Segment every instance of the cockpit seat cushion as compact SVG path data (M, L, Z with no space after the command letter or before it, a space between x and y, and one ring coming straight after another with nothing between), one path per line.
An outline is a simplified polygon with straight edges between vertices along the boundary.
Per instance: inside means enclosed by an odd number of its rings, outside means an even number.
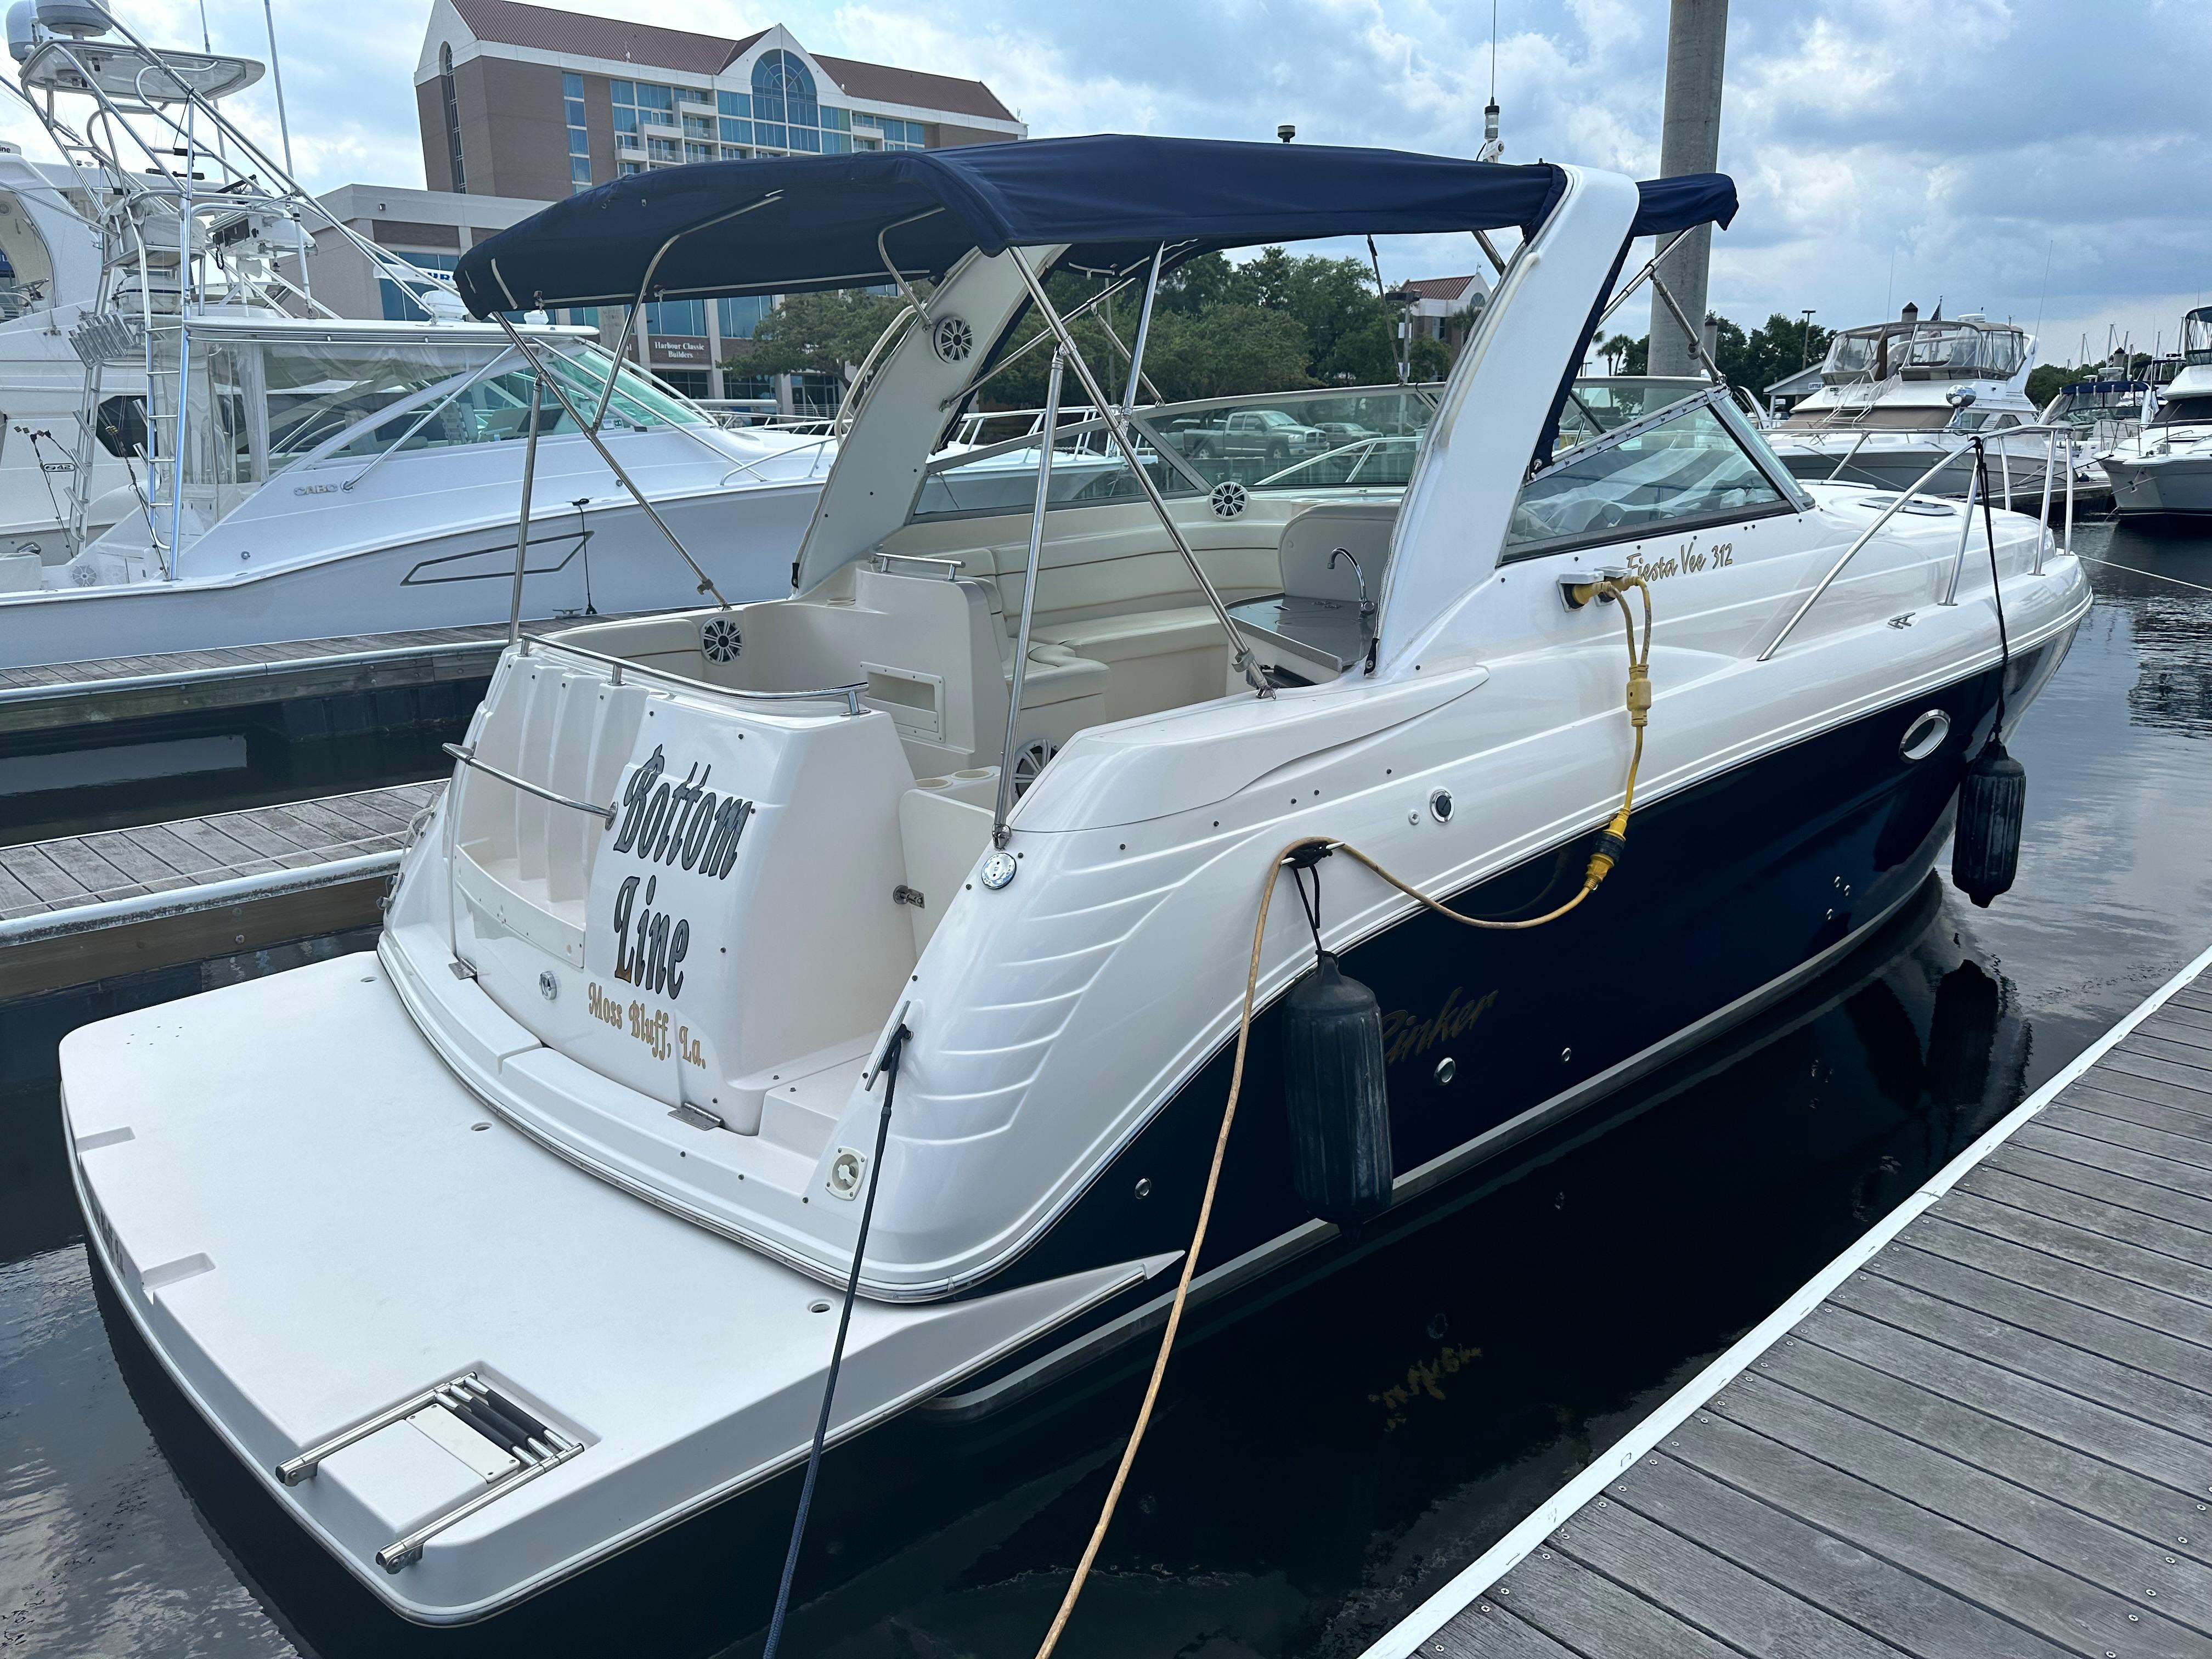
M1038 630L1071 650L1108 665L1217 647L1226 648L1226 636L1210 607L1200 605L1149 611L1057 625Z
M1106 663L1081 655L1063 644L1042 641L1031 646L1023 685L1022 707L1026 709L1050 706L1088 696L1104 696L1112 671ZM1011 684L1011 665L1006 672Z

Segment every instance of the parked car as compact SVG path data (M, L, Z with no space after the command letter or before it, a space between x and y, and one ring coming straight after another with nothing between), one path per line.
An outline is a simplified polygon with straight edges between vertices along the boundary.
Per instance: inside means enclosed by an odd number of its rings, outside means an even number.
M1190 459L1256 462L1277 468L1307 455L1322 453L1341 441L1322 428L1303 423L1279 409L1249 409L1218 411L1178 424L1164 436Z

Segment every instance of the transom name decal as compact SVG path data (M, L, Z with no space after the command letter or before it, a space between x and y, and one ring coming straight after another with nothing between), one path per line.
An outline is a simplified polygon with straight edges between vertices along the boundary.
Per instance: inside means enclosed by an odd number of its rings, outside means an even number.
M729 877L754 805L748 799L719 796L706 787L713 767L693 764L680 784L665 779L667 764L663 747L657 746L625 785L613 851L654 865L694 870L718 880ZM617 945L614 977L673 1000L679 997L686 978L682 968L692 937L690 921L654 908L659 877L655 874L627 876L617 889L611 921Z
M617 953L614 975L647 991L665 992L672 999L680 996L684 977L678 969L688 951L690 932L689 921L652 909L658 878L626 877L617 891L613 917ZM637 903L640 883L644 883L643 904Z
M623 812L613 851L619 854L635 853L642 861L697 869L719 879L726 878L733 866L742 834L755 807L750 800L733 796L720 797L706 787L712 763L702 772L695 762L679 785L664 780L666 763L662 746L658 746L633 775L623 793Z

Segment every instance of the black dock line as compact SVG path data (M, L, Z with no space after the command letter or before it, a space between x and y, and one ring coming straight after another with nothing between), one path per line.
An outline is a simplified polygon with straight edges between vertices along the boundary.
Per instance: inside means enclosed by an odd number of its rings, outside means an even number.
M778 1650L830 1421L833 1401L853 1312L887 1142L900 1058L909 1032L902 1024L884 1048L882 1066L886 1085L854 1255L818 1416L780 1585L763 1652L763 1659L774 1659Z

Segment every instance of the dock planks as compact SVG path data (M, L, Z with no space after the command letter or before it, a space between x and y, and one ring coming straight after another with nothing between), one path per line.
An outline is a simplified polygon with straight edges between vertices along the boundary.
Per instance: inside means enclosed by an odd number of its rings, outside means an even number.
M508 627L503 623L399 631L0 669L0 735L190 714L230 708L487 678L505 647Z
M372 790L283 806L264 807L0 848L0 921L68 912L96 903L399 849L410 819L439 796L442 781Z
M1805 1290L1370 1650L1367 1659L1637 1659L1650 1655L1957 1659L2140 1659L2212 1653L2212 952L2141 1006Z
M371 924L411 821L443 790L440 780L0 848L0 1000Z

